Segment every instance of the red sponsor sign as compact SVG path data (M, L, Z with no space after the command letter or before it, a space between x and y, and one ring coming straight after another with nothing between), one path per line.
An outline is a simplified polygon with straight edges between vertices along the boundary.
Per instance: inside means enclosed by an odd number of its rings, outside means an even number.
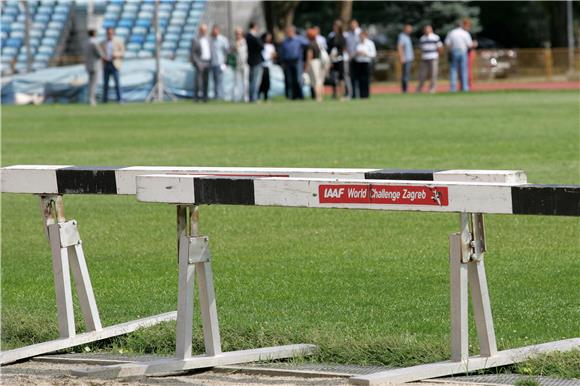
M448 187L442 187L416 186L392 185L360 185L333 184L329 185L319 185L319 203L389 204L392 205L421 205L448 206Z

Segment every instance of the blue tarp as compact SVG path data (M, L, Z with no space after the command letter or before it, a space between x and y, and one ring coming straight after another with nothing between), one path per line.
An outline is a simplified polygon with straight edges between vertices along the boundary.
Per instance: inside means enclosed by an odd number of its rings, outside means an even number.
M9 78L2 79L2 103L7 104L15 103L17 94L43 97L46 103L57 102L64 103L87 102L87 83L88 77L83 64L63 67L54 67L27 74L13 76ZM123 63L120 76L123 100L127 102L140 102L145 100L154 86L155 74L155 61L151 59L141 59L137 60L128 60ZM162 60L162 69L164 84L167 91L179 98L191 98L192 94L194 70L190 64L167 60ZM271 83L270 96L277 96L284 95L284 79L282 69L274 64L270 71L270 79ZM224 74L224 92L226 100L232 100L234 74L232 69L228 68ZM109 100L115 100L112 78L109 89ZM98 100L102 100L102 78L100 78L97 96ZM213 87L210 75L210 97L213 97Z

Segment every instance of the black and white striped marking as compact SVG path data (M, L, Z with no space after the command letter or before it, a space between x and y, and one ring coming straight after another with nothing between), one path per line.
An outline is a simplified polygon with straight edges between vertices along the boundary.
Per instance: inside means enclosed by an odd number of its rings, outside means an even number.
M541 185L527 184L517 185L502 183L384 180L300 178L256 178L160 175L142 175L137 177L137 197L139 201L197 205L214 204L331 208L348 208L381 210L518 214L566 216L580 216L580 185Z
M132 195L136 194L135 181L136 176L150 174L177 174L260 177L328 178L345 179L442 181L501 183L520 184L528 182L524 171L513 170L410 170L388 169L341 169L319 168L257 168L235 167L164 167L148 166L116 167L45 165L15 165L1 169L1 192L14 193L55 194L109 194Z

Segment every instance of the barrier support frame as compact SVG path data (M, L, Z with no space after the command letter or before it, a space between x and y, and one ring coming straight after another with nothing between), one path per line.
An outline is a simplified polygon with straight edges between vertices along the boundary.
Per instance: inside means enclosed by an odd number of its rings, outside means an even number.
M148 327L166 321L175 320L177 313L174 311L143 318L103 328L98 310L77 224L75 220L66 220L64 212L64 204L62 195L58 194L49 195L40 195L40 207L44 224L45 234L51 247L53 272L57 309L59 339L40 343L6 351L0 352L0 364L3 365L27 358L129 333L143 327ZM71 279L71 272L74 280L80 308L85 324L86 332L77 334L75 325Z
M123 378L166 374L225 365L280 359L309 355L317 348L313 344L297 344L227 352L222 352L220 338L210 250L208 236L199 236L199 207L195 205L177 205L177 227L179 274L178 279L178 298L176 332L176 358L156 361L131 363L71 370L72 375L105 378ZM200 356L192 356L194 292L194 279L197 272L199 301L205 349L205 354Z
M359 385L384 385L418 381L432 378L466 373L488 368L508 365L524 361L536 355L556 350L567 351L580 347L580 338L574 338L502 351L498 353L484 262L484 255L486 248L483 213L460 213L460 232L449 234L450 292L451 333L451 359L447 361L390 370L350 378L351 383ZM480 348L480 355L469 357L468 310L468 294L470 291L475 324Z

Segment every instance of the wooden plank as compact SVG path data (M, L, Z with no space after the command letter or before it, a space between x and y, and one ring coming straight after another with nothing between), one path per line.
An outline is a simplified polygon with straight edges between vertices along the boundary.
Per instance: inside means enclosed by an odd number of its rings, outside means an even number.
M490 357L484 356L479 356L471 357L464 361L457 362L447 361L398 369L389 370L372 374L357 376L350 378L351 383L359 385L384 385L411 382L432 378L441 377L456 374L462 374L488 368L492 368L522 362L539 354L557 351L570 351L576 349L580 349L580 338L573 338L564 340L501 351Z
M279 346L222 353L215 356L198 356L187 359L180 360L180 359L163 360L152 362L133 363L95 368L73 370L71 375L80 376L86 376L104 378L119 378L145 376L181 372L181 371L250 362L271 360L309 355L314 352L317 346L305 344L294 344L296 345Z
M5 364L17 361L23 359L64 349L129 333L141 328L152 326L167 321L175 320L177 315L175 311L173 311L124 323L102 328L102 330L78 334L72 337L55 340L32 345L0 353L0 364Z
M192 353L192 335L193 323L194 291L195 265L189 263L189 238L185 235L188 233L184 228L180 230L179 251L178 297L177 312L176 335L176 354L177 358L184 359L191 357ZM185 217L186 213L186 207L178 206L179 216ZM185 225L187 221L179 221L179 225Z
M75 327L73 303L71 287L70 273L68 252L68 248L61 248L59 223L48 226L49 238L52 254L52 261L57 309L59 336L62 338L67 338L75 335Z
M204 263L197 263L196 266L198 280L200 308L203 328L205 349L207 355L216 355L221 353L221 345L217 309L211 262L209 261Z
M458 233L449 235L450 282L450 291L451 299L450 303L451 311L451 357L453 361L458 361L467 358L469 354L468 349L468 290L467 283L468 277L467 264L461 263L462 249L461 235Z
M98 310L87 265L85 259L82 244L78 244L69 248L70 252L70 265L73 275L80 306L87 331L93 331L100 330L102 327Z
M483 260L476 262L472 262L468 264L469 278L469 282L472 298L472 306L480 348L480 354L483 356L491 356L497 354L497 347L491 306L484 264Z
M87 182L86 178L94 180L88 185L102 193L130 195L136 194L136 184L135 180L138 175L153 174L185 174L228 175L296 177L304 178L363 179L368 179L372 176L382 179L417 180L419 175L430 176L426 180L445 181L462 181L493 182L519 184L527 181L524 171L514 170L421 170L356 168L275 168L235 167L197 167L161 166L108 167L98 166L79 167L68 165L14 165L0 169L0 173L2 181L0 185L2 192L17 193L53 194L61 193L74 194L85 194L88 189L77 189L69 184L61 184L63 188L67 185L67 192L59 190L57 175L59 172L63 178L72 174L83 175L83 179ZM101 179L106 176L113 176L113 180Z

